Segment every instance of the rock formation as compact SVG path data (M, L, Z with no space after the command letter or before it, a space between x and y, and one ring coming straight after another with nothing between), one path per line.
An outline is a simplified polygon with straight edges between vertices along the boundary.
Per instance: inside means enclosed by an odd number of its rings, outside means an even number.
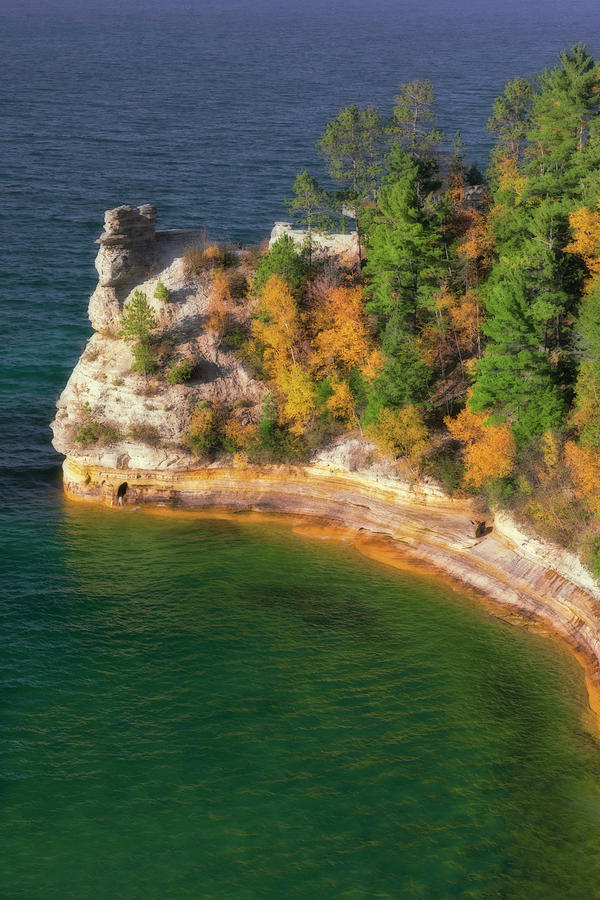
M90 299L89 314L94 330L104 332L116 332L122 311L122 304L132 287L152 272L155 263L156 247L156 209L153 205L147 204L136 208L129 206L120 206L105 213L104 230L98 241L100 247L95 263L99 276L98 286Z
M198 464L184 442L193 407L200 401L223 401L240 406L237 415L251 421L258 419L264 388L224 342L205 326L209 302L210 272L195 276L185 275L182 258L185 248L205 238L204 231L156 231L156 209L150 205L138 207L123 206L107 211L96 264L100 281L90 300L89 313L94 332L59 399L57 415L52 425L55 448L70 459L87 464L117 468L188 469ZM145 293L158 321L157 344L163 371L147 378L133 372L132 346L117 337L124 306L136 288ZM185 359L193 363L194 373L189 383L170 385L165 378L166 366ZM81 442L81 429L94 422L105 436L94 442ZM240 304L233 310L234 325L245 325L249 314L247 304ZM159 280L169 289L170 303L153 297Z

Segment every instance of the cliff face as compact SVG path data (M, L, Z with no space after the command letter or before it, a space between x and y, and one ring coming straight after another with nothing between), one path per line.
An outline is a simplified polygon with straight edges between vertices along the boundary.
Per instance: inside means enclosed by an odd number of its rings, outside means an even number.
M186 447L184 439L193 407L202 400L224 400L239 406L240 419L252 420L258 417L264 388L207 326L209 275L190 276L184 273L182 257L185 248L199 241L203 234L191 231L155 231L156 209L148 205L137 208L123 206L107 212L96 263L100 281L90 300L89 315L94 331L58 402L57 416L52 424L54 446L60 453L79 463L115 468L186 469L198 464ZM136 288L145 293L158 321L158 350L165 361L193 360L194 375L187 384L169 385L164 377L138 376L133 370L132 346L117 337L124 305ZM77 441L78 431L91 420L101 427L101 437L94 443ZM153 298L158 280L166 286L170 294L169 303ZM242 325L248 316L247 306L241 305L233 312Z

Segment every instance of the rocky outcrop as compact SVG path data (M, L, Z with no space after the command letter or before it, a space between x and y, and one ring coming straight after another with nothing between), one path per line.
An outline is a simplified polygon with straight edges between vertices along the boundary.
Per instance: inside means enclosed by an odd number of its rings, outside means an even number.
M346 233L325 233L313 231L312 235L313 253L317 255L324 254L346 256L349 262L355 261L358 256L358 236L356 230ZM300 249L305 244L308 234L306 230L294 229L293 224L289 222L276 222L272 230L268 247L272 247L273 243L284 235L289 236Z
M150 274L155 263L156 245L156 209L153 205L147 204L139 207L121 206L105 212L104 230L98 241L100 247L95 263L99 278L98 286L90 299L89 314L94 330L115 334L122 311L122 302L136 282L142 280Z
M264 387L224 341L206 326L211 273L192 276L185 274L182 258L185 248L205 238L204 231L156 231L156 209L149 205L136 208L123 206L107 211L96 264L100 281L90 301L90 317L94 331L58 402L56 418L52 424L54 446L60 453L82 464L124 469L190 469L198 464L184 442L193 408L201 401L218 401L239 407L235 414L249 422L258 419ZM132 347L117 336L124 306L136 288L145 293L157 319L156 347L161 369L149 378L134 373ZM191 380L184 384L169 384L165 376L170 363L188 359L194 367ZM246 326L249 314L247 304L238 304L232 312L232 328ZM92 426L100 433L97 441L81 441L82 430ZM154 297L159 280L169 289L169 303Z

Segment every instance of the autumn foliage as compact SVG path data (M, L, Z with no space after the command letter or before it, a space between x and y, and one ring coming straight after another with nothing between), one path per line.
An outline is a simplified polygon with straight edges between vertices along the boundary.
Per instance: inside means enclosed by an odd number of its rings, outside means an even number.
M582 207L569 214L569 222L574 238L565 248L565 252L579 255L583 259L590 276L585 286L589 289L593 283L594 279L600 274L600 200L596 210L591 210L586 207Z
M351 287L342 285L330 289L312 312L310 319L311 328L314 335L313 342L312 366L318 373L327 374L338 369L348 371L364 364L371 350L371 342L367 327L362 290L360 286Z
M419 463L427 449L429 434L421 413L410 403L399 409L386 408L382 410L378 421L369 428L370 434L384 451L394 457L404 456L414 463Z
M473 413L467 405L454 420L449 417L444 420L452 436L464 444L465 481L478 489L487 483L509 475L512 470L515 457L515 442L508 423L486 424L487 413Z

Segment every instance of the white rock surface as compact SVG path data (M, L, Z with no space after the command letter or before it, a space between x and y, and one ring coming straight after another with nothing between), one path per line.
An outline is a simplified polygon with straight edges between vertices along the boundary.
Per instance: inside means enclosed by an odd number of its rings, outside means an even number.
M54 446L61 454L82 462L114 468L186 469L198 464L183 443L192 410L199 401L217 400L244 403L243 415L248 420L257 420L264 389L232 351L220 346L215 334L206 328L209 275L185 277L181 257L185 248L199 238L199 232L154 232L153 207L121 207L106 213L106 231L102 234L96 265L101 280L90 301L89 316L95 329L57 404L57 414L52 425ZM146 378L132 371L133 359L131 345L117 337L123 307L136 288L144 292L157 317L159 349L165 362L162 373ZM120 440L83 445L74 439L79 427L91 421L118 430ZM186 384L170 386L164 378L165 364L186 358L195 361L194 377ZM153 298L157 282L162 281L171 293L168 304ZM146 441L135 440L131 432L142 427L153 432ZM249 312L242 303L234 312L241 324ZM125 250L130 254L137 241L138 251L134 252L132 268L128 269Z

